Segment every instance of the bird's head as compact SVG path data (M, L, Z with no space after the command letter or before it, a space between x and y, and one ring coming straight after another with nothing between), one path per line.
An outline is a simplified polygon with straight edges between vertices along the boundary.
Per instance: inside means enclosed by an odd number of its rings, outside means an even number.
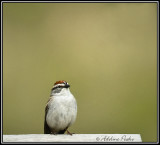
M62 80L61 81L57 81L55 82L53 88L52 86L51 94L58 94L63 92L61 91L65 92L63 91L67 91L70 86L66 81Z

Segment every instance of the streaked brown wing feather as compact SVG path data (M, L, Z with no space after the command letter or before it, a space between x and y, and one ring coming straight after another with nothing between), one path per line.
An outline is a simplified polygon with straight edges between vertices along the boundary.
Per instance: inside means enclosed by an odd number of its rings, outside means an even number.
M49 107L48 106L48 102L45 108L45 112L44 125L44 134L51 134L50 128L49 127L46 121L46 117L48 112Z

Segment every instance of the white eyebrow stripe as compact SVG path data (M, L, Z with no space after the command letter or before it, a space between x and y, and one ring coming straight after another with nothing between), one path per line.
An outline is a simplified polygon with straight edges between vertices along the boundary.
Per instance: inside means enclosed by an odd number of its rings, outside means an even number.
M57 84L52 87L54 88L60 86L65 86L65 84Z

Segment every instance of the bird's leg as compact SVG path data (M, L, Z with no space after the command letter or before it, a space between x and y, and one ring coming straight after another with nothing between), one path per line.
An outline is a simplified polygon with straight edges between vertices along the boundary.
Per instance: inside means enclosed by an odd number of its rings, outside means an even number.
M67 133L67 134L72 135L72 133L71 133L67 130L66 129Z
M57 135L57 133L53 132L51 132L50 135Z

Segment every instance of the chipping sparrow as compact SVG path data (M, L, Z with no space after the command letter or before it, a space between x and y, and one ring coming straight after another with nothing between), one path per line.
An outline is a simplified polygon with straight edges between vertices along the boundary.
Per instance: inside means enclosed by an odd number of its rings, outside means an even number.
M71 93L69 89L70 85L65 81L57 81L52 88L50 97L45 108L45 112L44 129L44 134L64 134L66 130L68 134L72 134L66 129L70 126L75 122L77 113L77 105L76 101L74 97Z

